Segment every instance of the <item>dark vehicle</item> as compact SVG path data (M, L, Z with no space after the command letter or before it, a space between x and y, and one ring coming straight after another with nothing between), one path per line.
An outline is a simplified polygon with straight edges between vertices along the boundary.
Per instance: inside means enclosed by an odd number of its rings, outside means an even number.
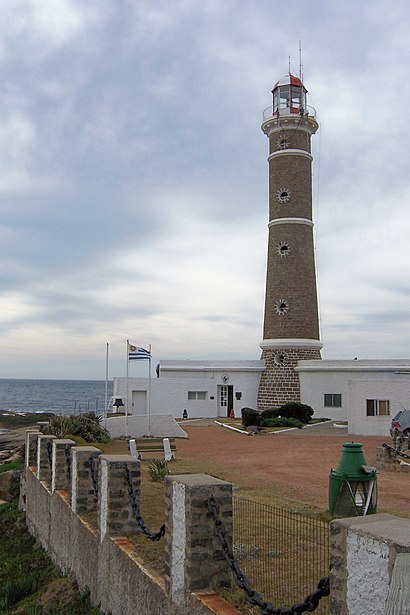
M406 436L410 436L410 411L404 408L398 412L394 417L391 422L390 433L391 436L404 434L402 435Z

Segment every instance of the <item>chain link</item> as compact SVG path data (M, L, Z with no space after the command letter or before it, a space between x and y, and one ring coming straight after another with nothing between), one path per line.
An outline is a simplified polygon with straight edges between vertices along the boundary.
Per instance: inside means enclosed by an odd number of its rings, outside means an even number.
M52 443L51 441L47 441L47 450L48 460L50 468L52 468Z
M90 472L92 484L93 489L96 496L98 496L98 485L97 472L95 464L95 460L93 456L90 456L89 460Z
M66 448L65 449L66 463L67 471L67 475L69 482L71 479L71 452L70 447Z
M321 599L330 594L330 577L325 577L320 580L315 591L308 595L302 603L294 605L290 607L283 607L277 608L273 605L263 600L262 596L252 588L248 579L242 571L234 558L232 547L228 541L221 521L219 517L219 510L212 495L208 501L208 509L212 516L215 527L215 532L221 544L223 550L223 554L234 575L236 584L246 593L246 598L249 603L258 607L263 615L298 615L307 612L313 612L318 606Z
M398 456L402 457L406 459L410 459L410 455L409 455L405 453L401 452L399 448L395 448L385 443L382 446L387 449L393 451L394 457Z
M134 492L132 482L131 473L127 465L124 466L126 475L126 479L128 490L129 499L132 507L135 518L142 532L149 540L154 541L159 541L165 534L165 525L161 526L159 531L154 533L150 531L148 527L145 525L144 520L140 513L139 504Z

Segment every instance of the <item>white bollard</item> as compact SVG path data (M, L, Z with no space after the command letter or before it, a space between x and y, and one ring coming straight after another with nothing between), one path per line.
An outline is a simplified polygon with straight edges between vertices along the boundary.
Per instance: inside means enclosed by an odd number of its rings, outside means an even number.
M164 459L166 462L172 460L174 455L173 454L171 450L171 448L169 438L164 438L163 440L164 454Z
M136 440L134 439L130 439L129 441L129 445L130 455L135 458L138 459L139 457L139 455L136 444Z

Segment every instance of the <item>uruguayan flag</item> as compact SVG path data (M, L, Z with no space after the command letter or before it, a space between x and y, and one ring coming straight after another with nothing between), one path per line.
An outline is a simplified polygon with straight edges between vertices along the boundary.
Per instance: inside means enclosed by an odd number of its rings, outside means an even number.
M128 359L131 360L147 359L151 359L151 353L147 350L141 347L137 347L133 345L129 344Z

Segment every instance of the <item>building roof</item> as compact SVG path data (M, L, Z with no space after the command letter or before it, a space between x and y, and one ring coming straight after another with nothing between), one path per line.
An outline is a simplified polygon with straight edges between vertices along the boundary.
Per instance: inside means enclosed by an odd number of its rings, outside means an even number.
M245 371L243 372L257 371L262 372L265 368L264 360L244 360L240 361L220 360L165 360L161 360L159 364L160 371L202 371L206 372L213 371Z
M376 372L385 371L406 374L410 374L410 360L406 359L357 359L353 360L303 360L298 362L298 366L295 368L297 372L314 371L333 372L337 371L368 372Z
M283 85L289 85L301 86L305 89L303 84L299 78L293 75L289 74L279 80L274 86L273 89L276 89L278 86Z

